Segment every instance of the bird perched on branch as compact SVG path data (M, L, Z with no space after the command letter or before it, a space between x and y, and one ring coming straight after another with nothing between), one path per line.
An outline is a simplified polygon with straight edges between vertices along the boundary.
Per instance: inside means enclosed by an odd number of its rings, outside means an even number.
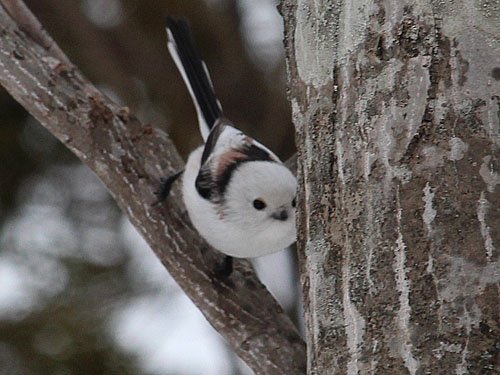
M185 83L194 103L197 113L200 131L205 143L190 154L184 170L179 172L165 180L160 194L164 200L173 182L183 174L182 190L184 202L193 225L209 244L230 257L251 258L273 253L290 246L296 240L295 217L295 198L297 182L294 176L274 153L266 147L234 127L232 123L224 117L221 105L217 98L206 66L195 46L189 25L186 20L167 17L168 49Z

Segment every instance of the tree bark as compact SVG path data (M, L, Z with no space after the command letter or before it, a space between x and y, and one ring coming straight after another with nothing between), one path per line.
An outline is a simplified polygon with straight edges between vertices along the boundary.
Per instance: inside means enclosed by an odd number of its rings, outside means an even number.
M219 278L212 271L219 257L198 235L190 224L180 201L179 191L175 189L165 206L155 205L154 191L158 189L160 177L167 176L182 168L182 162L168 137L158 129L143 125L125 108L120 108L90 84L67 59L19 0L1 0L0 5L0 84L44 126L95 172L107 187L119 205L181 287L200 309L207 319L228 341L238 355L258 374L300 374L305 372L305 346L296 329L277 303L260 282L247 261L237 261L231 278Z
M301 263L306 322L309 374L478 374L499 373L498 350L500 202L498 165L500 140L499 112L500 74L500 10L492 1L378 1L284 0L280 7L285 19L287 59L291 100L299 154L299 255Z

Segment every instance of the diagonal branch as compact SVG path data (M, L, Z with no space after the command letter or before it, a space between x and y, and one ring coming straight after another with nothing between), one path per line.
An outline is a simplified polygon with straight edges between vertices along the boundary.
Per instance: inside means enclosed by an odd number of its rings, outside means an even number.
M142 124L125 108L120 108L95 88L68 60L48 35L44 31L26 7L19 14L17 5L25 6L21 1L0 0L0 84L44 126L98 175L124 212L146 240L165 267L218 332L225 337L238 355L258 374L301 374L305 372L305 345L290 320L258 279L248 261L237 261L234 272L229 279L218 279L211 271L215 262L220 261L219 254L210 249L191 226L180 202L179 192L174 190L168 202L164 206L153 205L160 177L168 175L182 168L182 161L168 137L162 131Z

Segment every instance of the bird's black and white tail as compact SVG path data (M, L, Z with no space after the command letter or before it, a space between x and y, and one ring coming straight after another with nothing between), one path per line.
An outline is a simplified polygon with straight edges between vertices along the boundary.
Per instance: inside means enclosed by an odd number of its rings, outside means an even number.
M198 119L201 133L204 140L206 140L211 129L214 125L217 119L222 116L222 109L220 104L215 95L212 83L207 68L196 47L192 36L189 24L186 20L167 17L168 49L181 74L190 93L197 111Z

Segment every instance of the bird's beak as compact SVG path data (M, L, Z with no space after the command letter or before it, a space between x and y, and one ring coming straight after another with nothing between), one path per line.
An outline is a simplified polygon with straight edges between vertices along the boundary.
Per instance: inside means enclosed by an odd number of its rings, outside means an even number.
M274 219L281 221L285 221L287 220L289 216L287 210L281 210L276 212L275 212L270 216Z

